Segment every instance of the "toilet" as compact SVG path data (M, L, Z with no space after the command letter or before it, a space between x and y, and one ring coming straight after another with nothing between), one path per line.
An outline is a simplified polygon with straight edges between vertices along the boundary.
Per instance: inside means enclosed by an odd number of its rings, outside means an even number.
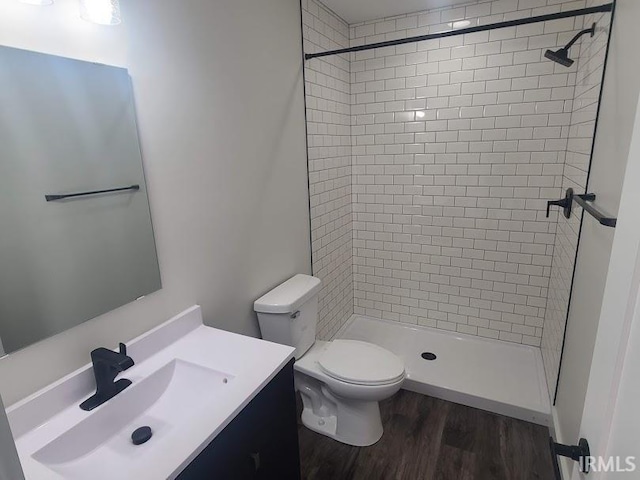
M295 347L294 377L296 390L300 392L303 403L302 422L307 428L346 444L357 446L368 446L374 444L382 437L383 432L378 401L391 397L400 389L405 377L404 361L391 352L371 343L351 340L316 341L316 332L318 309L318 295L322 282L316 277L298 274L272 290L254 302L254 309L257 313L262 336L266 340Z

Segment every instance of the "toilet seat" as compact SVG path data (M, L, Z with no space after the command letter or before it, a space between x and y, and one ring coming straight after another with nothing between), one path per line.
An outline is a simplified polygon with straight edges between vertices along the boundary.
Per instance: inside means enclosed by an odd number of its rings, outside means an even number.
M353 340L344 340L340 339L330 342L318 360L318 364L323 372L334 379L344 382L357 385L367 385L371 386L392 384L402 380L405 375L404 364L402 360L390 351L370 343Z

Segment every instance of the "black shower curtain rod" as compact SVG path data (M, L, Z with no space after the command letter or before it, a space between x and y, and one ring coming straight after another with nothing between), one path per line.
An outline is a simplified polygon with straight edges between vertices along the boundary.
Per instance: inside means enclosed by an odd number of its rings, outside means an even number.
M603 12L612 12L614 3L604 4L604 5L549 14L477 26L442 32L387 41L316 53L309 54L305 54L305 60L332 55L369 50L379 48L405 44L466 34L535 23L548 21Z

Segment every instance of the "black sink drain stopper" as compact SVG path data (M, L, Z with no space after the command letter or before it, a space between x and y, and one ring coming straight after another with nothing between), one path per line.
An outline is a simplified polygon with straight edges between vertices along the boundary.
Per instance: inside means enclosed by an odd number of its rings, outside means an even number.
M137 429L132 433L131 438L134 445L140 445L145 443L151 438L153 434L151 428L148 426L144 426Z

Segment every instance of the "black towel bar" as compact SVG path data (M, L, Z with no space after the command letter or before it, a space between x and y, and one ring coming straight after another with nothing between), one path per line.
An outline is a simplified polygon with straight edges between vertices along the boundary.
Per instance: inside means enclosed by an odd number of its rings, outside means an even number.
M99 190L67 194L45 195L45 198L47 202L60 200L77 197L109 193L125 191L138 191L141 187L137 184L126 187L124 187L109 189Z

